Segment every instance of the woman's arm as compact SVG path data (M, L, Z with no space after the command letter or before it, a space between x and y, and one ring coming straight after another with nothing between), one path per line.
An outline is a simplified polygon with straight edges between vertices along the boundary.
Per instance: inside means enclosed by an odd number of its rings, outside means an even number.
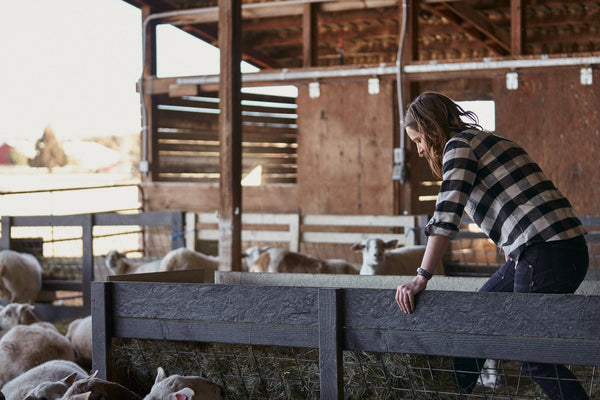
M402 285L398 286L395 298L400 308L406 313L412 313L414 310L414 296L426 288L428 280L423 275L417 275L413 280ZM426 250L420 267L424 269L429 273L433 274L435 266L438 265L450 242L450 238L442 235L433 235L428 238Z

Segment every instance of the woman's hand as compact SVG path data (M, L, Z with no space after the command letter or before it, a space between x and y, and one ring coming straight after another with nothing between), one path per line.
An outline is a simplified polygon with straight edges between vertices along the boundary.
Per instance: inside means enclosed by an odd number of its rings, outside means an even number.
M409 282L402 285L398 286L395 298L400 308L406 313L412 313L414 310L414 299L415 295L422 291L426 288L428 280L421 275L417 275L414 279Z

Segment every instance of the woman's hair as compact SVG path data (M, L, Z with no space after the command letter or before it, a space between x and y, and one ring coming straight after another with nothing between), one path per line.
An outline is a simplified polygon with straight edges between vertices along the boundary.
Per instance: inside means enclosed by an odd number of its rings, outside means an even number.
M444 147L449 139L457 133L470 129L482 130L476 114L471 111L465 111L451 99L441 94L432 92L426 92L418 96L408 107L404 121L404 128L410 127L423 134L425 143L424 144L425 156L435 176L442 178L442 160ZM466 122L460 117L464 117L473 122Z

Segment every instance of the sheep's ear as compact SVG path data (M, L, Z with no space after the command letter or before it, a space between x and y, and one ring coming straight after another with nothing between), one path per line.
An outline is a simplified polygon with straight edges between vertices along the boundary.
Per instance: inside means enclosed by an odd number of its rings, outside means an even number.
M191 400L195 394L194 390L188 387L182 389L175 393L174 394L174 398L177 400Z
M62 383L63 381L66 385L71 386L76 379L77 375L77 372L73 372L73 373L66 377L61 380Z
M157 370L157 375L155 381L155 385L166 378L166 374L163 368L162 367L158 367Z
M387 249L392 249L396 247L397 246L398 240L390 240L384 244L384 248Z
M95 370L90 377L91 378L96 378L97 374L98 376L99 370Z
M33 306L29 304L24 304L20 306L19 315L19 324L28 325L29 325L35 322L39 322L40 321L38 317L34 314L33 310Z
M360 243L356 243L352 245L351 250L355 251L359 251L364 249L366 247L362 244Z

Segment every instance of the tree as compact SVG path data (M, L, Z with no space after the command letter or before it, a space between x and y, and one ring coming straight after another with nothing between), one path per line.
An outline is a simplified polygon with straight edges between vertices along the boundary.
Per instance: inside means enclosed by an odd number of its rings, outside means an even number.
M60 142L57 140L51 127L47 126L42 137L36 141L36 154L34 158L30 160L30 166L35 167L46 167L50 170L54 167L61 167L67 165L68 159Z

